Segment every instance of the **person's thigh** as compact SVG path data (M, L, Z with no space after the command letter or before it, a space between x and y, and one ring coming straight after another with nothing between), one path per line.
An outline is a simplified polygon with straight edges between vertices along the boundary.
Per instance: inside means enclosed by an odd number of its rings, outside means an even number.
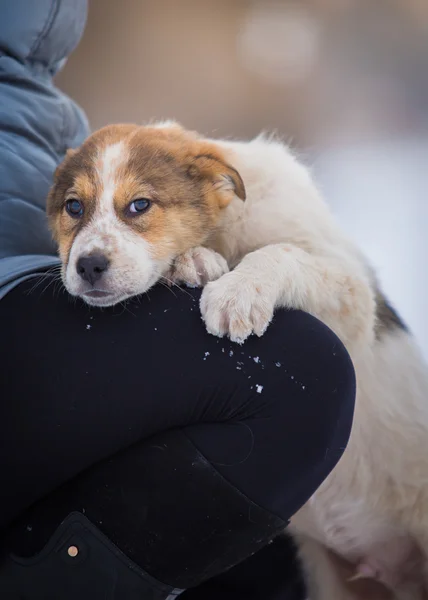
M1 522L7 523L26 507L87 468L129 446L162 431L181 427L217 470L252 499L271 511L281 513L284 494L298 502L308 491L300 489L299 472L303 472L302 487L308 487L307 464L315 471L310 486L320 483L345 446L352 418L354 385L352 366L340 342L325 326L305 313L280 310L263 338L250 338L242 347L207 334L199 312L199 290L183 291L157 287L141 298L111 309L95 310L71 298L52 284L43 290L44 282L34 289L34 280L20 285L0 302L2 333L0 356L3 371L0 396L0 469L2 481ZM324 457L326 439L331 447L330 457ZM294 481L293 490L286 489L289 481ZM287 499L287 511L294 500ZM220 440L218 425L222 423Z

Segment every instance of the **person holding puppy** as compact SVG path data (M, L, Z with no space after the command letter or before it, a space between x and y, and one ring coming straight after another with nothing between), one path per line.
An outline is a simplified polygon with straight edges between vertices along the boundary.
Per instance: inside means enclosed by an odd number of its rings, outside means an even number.
M86 0L5 0L0 25L0 194L0 304L2 377L0 383L0 596L2 600L55 598L145 598L154 600L227 598L296 599L304 596L291 550L283 535L289 519L310 497L340 459L350 434L355 396L355 375L349 356L338 338L324 325L303 311L279 311L264 338L250 338L242 347L206 334L199 315L199 290L180 292L158 286L134 302L100 311L71 300L59 285L58 272L60 265L46 222L45 203L55 170L69 148L78 147L89 134L85 113L55 87L52 80L80 39L86 20Z

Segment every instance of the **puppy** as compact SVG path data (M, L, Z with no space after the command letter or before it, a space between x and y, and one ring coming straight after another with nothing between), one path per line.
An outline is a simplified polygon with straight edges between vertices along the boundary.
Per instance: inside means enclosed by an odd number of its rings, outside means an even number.
M354 423L349 445L340 463L310 500L292 520L291 528L297 538L312 600L349 600L358 596L359 578L372 578L388 588L401 600L421 600L427 592L428 516L428 374L412 336L381 293L374 274L359 251L340 230L307 171L281 141L261 136L247 143L206 139L171 122L145 127L130 125L109 126L95 133L77 151L70 151L56 172L47 207L50 224L60 252L63 281L68 291L94 306L110 306L144 292L162 277L171 282L205 285L201 298L201 310L208 332L242 343L252 334L263 335L277 307L299 308L316 316L334 330L350 352L357 373L358 391ZM336 567L337 560L346 562L350 581L345 581Z

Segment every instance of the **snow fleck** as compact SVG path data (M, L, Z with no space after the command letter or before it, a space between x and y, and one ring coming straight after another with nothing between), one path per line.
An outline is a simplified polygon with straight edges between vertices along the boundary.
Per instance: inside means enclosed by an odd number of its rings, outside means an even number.
M259 363L260 361L259 357L257 356L253 358L253 359L255 363Z
M236 369L238 370L242 370L240 366L237 366Z
M226 352L225 351L223 347L222 349L222 353Z
M205 357L206 357L210 355L210 352L205 352Z
M32 530L33 529L31 525L28 525L26 528L28 532L31 532Z
M258 394L262 393L263 389L263 386L258 384L256 384L256 389L257 393L260 393Z
M279 362L277 362L276 361L275 366L279 368L280 366L281 368L281 363Z
M91 325L89 324L87 324L86 327L87 330L90 330L91 329Z
M168 312L169 309L165 309L163 312L165 313Z
M90 318L91 321L93 318L93 316L88 317Z
M301 388L302 386L302 390L306 390L305 389L306 386L302 385Z
M292 375L291 374L291 379L294 380L294 376Z
M231 351L230 349L229 356L232 357L234 353L232 349Z
M157 328L155 326L154 330L157 331Z

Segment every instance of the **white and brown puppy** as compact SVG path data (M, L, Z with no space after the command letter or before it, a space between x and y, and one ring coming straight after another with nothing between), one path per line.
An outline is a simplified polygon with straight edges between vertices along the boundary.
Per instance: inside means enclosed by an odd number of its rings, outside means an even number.
M413 339L378 290L375 277L356 247L344 236L318 192L308 172L280 141L262 136L247 143L206 139L171 122L147 127L120 125L107 127L93 134L77 151L70 151L58 169L48 201L48 217L60 250L64 283L69 292L92 305L109 306L146 291L162 277L192 285L205 285L200 302L208 332L241 343L251 334L263 335L277 306L304 309L329 325L343 341L353 358L358 380L358 393L352 437L341 462L292 522L307 570L311 600L346 600L357 597L360 582L344 582L326 549L331 550L352 565L352 575L378 579L401 599L421 600L427 583L428 531L428 374Z

